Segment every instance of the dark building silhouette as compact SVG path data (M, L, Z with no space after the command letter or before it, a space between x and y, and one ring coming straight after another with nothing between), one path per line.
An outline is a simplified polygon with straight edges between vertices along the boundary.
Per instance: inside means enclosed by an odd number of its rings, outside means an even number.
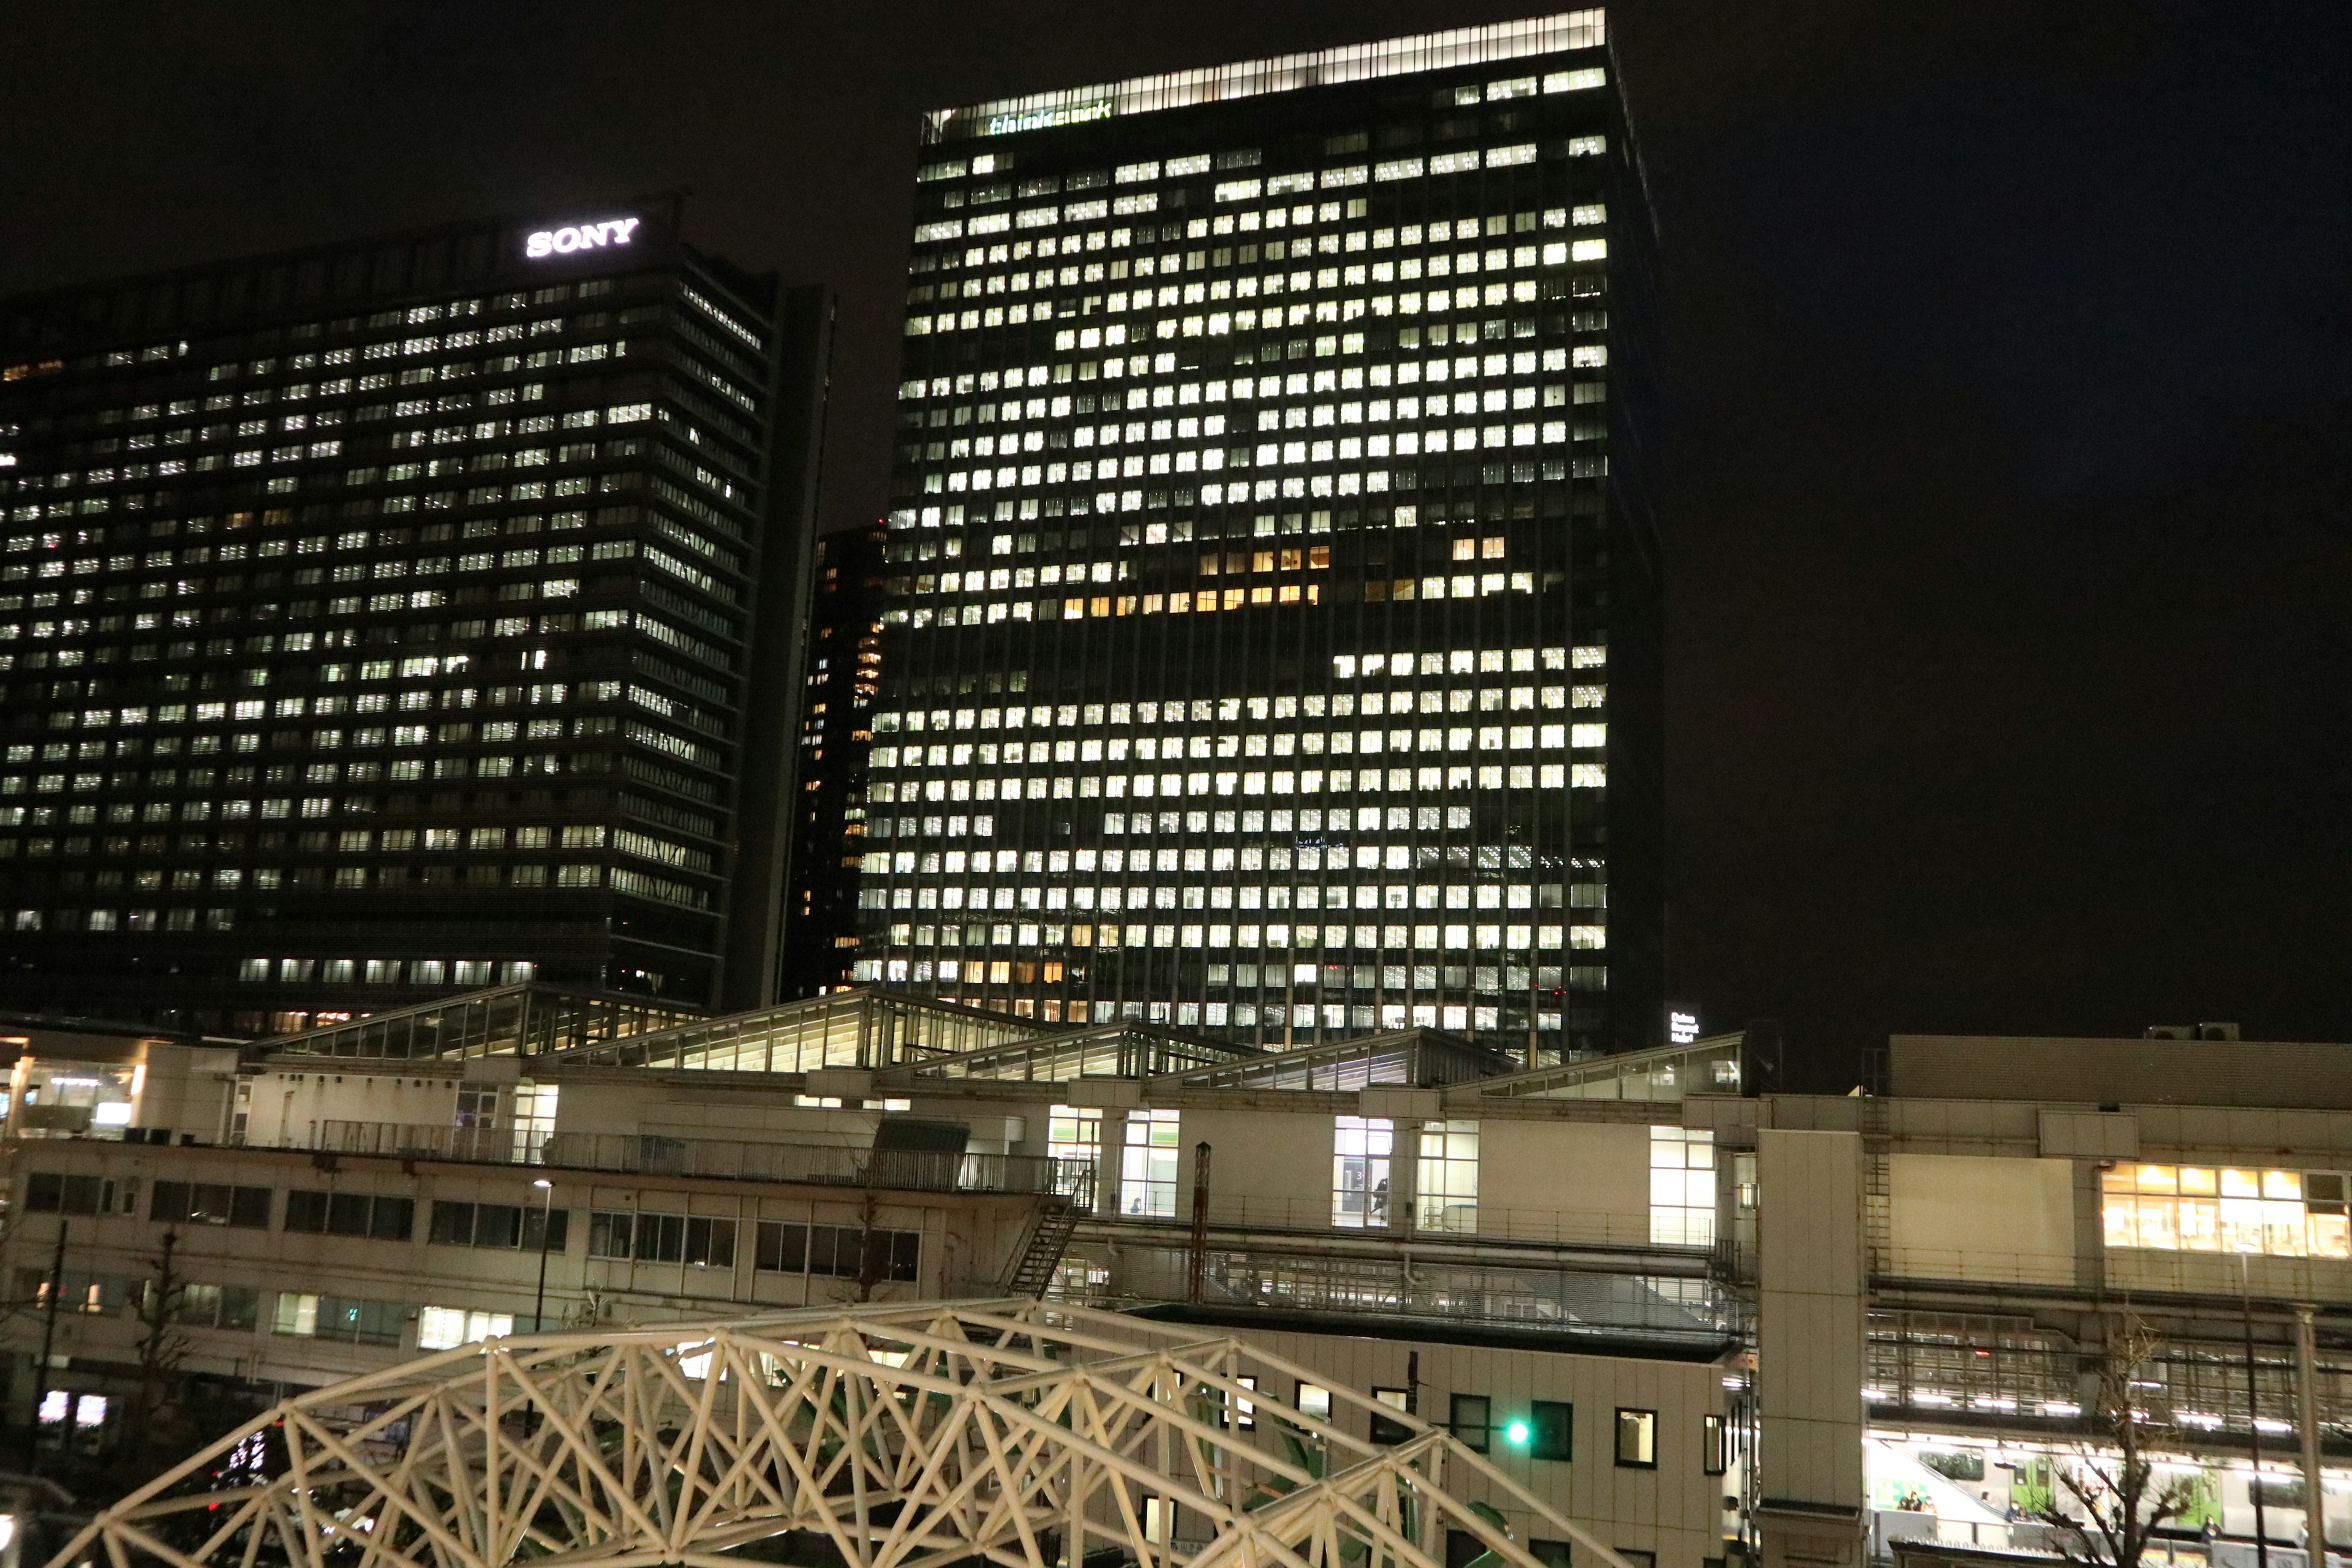
M866 833L867 764L872 742L871 715L882 672L881 626L887 528L878 524L821 537L813 563L806 670L803 679L793 854L787 892L790 938L782 961L782 994L812 996L852 983L858 943L856 898Z

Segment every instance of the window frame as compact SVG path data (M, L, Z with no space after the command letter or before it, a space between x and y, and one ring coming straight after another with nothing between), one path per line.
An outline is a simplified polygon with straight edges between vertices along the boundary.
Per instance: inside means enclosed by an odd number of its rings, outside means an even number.
M1529 1458L1559 1463L1573 1463L1573 1424L1574 1407L1571 1402L1535 1399L1530 1405L1528 1421L1530 1430L1528 1452ZM1550 1420L1550 1429L1562 1440L1556 1445L1547 1443L1547 1412L1558 1412Z
M1612 1423L1612 1447L1615 1468L1657 1469L1658 1413L1655 1409L1621 1406L1615 1408ZM1648 1458L1627 1458L1626 1437L1629 1432L1646 1432ZM1629 1424L1627 1417L1643 1418Z
M1391 1420L1376 1409L1370 1412L1369 1438L1374 1445L1393 1446L1407 1441L1413 1434L1410 1427ZM1397 1410L1402 1414L1413 1415L1413 1391L1408 1387L1373 1385L1370 1391L1376 1405Z
M1458 1392L1449 1394L1448 1426L1453 1435L1473 1451L1481 1454L1489 1453L1493 1429L1491 1395ZM1465 1422L1465 1406L1475 1405L1477 1420Z

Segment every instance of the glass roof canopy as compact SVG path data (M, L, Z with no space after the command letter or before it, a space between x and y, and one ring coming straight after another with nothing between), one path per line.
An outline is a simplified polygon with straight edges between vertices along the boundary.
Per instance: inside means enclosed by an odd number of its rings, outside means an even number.
M413 1061L457 1060L504 1055L541 1056L666 1029L696 1016L687 1010L639 998L571 992L542 984L528 984L475 991L312 1029L266 1042L267 1052L278 1056Z
M859 988L715 1019L697 1019L661 1031L562 1052L561 1064L665 1068L673 1069L796 1073L824 1068L887 1068L959 1056L1058 1033L1031 1020L868 988Z
M1736 1032L1708 1037L1688 1045L1673 1045L1605 1056L1492 1078L1478 1087L1481 1097L1609 1100L1634 1101L1678 1101L1690 1094L1740 1094L1744 1079L1745 1033Z
M1515 1059L1456 1037L1426 1030L1409 1030L1355 1037L1173 1074L1176 1086L1191 1089L1247 1089L1348 1091L1376 1084L1431 1088L1495 1077L1510 1070Z
M1126 1022L998 1046L917 1064L891 1077L893 1085L911 1085L926 1079L950 1079L1065 1082L1078 1077L1151 1078L1220 1064L1266 1059L1255 1047L1205 1040Z
M826 1068L857 1068L886 1074L882 1083L903 1089L930 1079L1066 1082L1084 1076L1163 1080L1167 1088L1347 1091L1374 1084L1430 1088L1475 1084L1478 1097L1667 1101L1693 1093L1740 1093L1745 1036L1734 1035L1516 1073L1514 1058L1453 1036L1423 1029L1369 1035L1281 1053L1210 1040L1133 1021L1072 1028L866 987L724 1017L708 1018L647 1001L527 984L483 990L287 1037L268 1047L278 1057L415 1062L519 1055L562 1065L796 1074Z

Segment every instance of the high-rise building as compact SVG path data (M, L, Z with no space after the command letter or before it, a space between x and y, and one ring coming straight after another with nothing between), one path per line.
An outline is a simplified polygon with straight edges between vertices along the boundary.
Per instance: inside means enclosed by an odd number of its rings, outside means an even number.
M780 993L788 997L814 995L852 984L859 942L856 900L865 840L872 714L880 683L884 575L887 530L877 523L819 538L811 572L811 597L795 808L798 812L787 890L790 937L782 958Z
M859 976L1049 1021L1140 1017L1280 1047L1408 1025L1455 1030L1528 1059L1654 1042L1663 1028L1660 565L1652 517L1653 230L1619 76L1598 10L1045 93L933 113L924 132L902 382L883 694L877 718Z
M675 197L403 234L19 298L0 305L0 664L8 713L0 787L0 994L11 1005L207 1028L273 1030L520 977L700 1006L756 1005L772 994L797 697L798 637L831 308L822 290L786 290L683 244Z

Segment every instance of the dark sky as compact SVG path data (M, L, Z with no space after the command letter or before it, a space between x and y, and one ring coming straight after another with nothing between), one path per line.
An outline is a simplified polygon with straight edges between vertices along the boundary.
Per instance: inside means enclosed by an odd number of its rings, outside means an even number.
M1669 319L1670 806L1674 984L1713 1026L1778 1016L1818 1083L1843 1089L1859 1047L1893 1031L2135 1032L2146 1023L2226 1017L2268 1037L2352 1039L2352 482L2345 472L2352 387L2352 32L2338 4L1973 0L1955 5L1674 0L1612 8L1663 231ZM1286 4L373 5L16 6L0 46L0 290L677 184L693 191L692 237L747 264L836 286L843 308L827 469L829 526L875 515L883 493L916 125L924 107L1529 14L1513 5L1292 0Z

